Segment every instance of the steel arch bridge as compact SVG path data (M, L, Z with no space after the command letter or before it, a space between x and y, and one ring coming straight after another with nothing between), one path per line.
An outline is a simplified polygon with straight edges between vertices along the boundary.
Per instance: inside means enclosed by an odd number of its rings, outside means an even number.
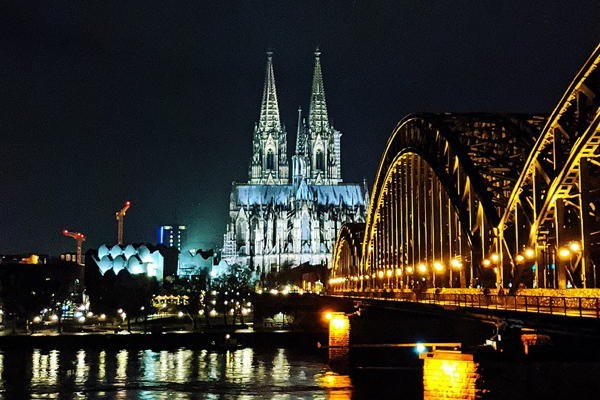
M335 247L330 288L364 290L387 288L444 287L520 287L585 288L598 287L600 276L596 276L596 265L600 264L600 80L598 69L600 50L598 46L576 75L551 115L455 113L410 115L400 121L390 136L378 167L366 223L347 225L340 230Z

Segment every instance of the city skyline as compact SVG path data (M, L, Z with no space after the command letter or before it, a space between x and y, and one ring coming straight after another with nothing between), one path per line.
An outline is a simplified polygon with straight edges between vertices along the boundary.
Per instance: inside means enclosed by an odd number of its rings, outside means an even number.
M60 234L65 228L86 234L86 248L117 240L114 213L126 199L134 203L125 220L125 242L154 241L157 227L173 219L189 226L199 249L218 245L227 219L228 193L231 181L243 181L247 175L248 145L259 110L265 51L272 48L278 83L282 119L289 132L294 130L297 106L307 107L314 47L321 47L330 108L336 128L344 132L344 180L373 182L373 172L386 140L397 121L412 111L455 111L550 112L555 100L597 42L595 2L583 3L576 10L565 3L523 5L518 15L508 6L489 3L465 6L435 4L383 6L356 2L351 8L338 3L301 12L293 6L267 7L262 12L254 3L239 8L191 6L174 10L110 8L91 10L81 8L28 10L23 6L3 6L3 38L0 43L6 73L2 105L4 184L1 253L36 251L56 254L73 249L73 242ZM121 18L138 21L133 25L120 24ZM304 27L306 35L293 35Z

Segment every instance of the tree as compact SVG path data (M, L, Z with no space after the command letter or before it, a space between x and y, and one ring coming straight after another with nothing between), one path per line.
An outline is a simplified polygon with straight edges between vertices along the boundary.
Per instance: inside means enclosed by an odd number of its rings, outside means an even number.
M242 304L242 300L249 295L249 288L251 272L248 268L243 267L238 264L233 264L227 273L213 280L211 287L217 291L216 306L217 304L217 311L223 313L225 326L228 326L227 314L233 309L233 324L235 325L237 316L241 313Z

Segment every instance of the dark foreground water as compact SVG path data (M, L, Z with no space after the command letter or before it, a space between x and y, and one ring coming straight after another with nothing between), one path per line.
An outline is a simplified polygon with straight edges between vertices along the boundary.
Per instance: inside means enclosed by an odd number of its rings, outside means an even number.
M423 369L418 362L405 368L360 370L353 372L351 376L333 373L329 370L322 354L313 354L289 349L259 350L248 348L231 351L195 350L182 348L175 350L25 350L1 351L0 356L0 399L209 399L337 399L376 399L389 398L411 400L424 399L526 399L541 398L548 399L571 398L576 399L599 398L600 363L513 363L484 366L468 361L441 359L425 363Z

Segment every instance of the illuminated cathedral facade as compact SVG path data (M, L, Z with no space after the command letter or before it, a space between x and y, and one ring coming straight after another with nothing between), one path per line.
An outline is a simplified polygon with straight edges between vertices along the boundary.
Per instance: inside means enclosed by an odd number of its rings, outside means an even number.
M270 272L277 272L284 266L294 267L306 263L313 265L330 265L338 229L346 222L364 222L368 203L367 183L359 184L343 183L341 173L341 132L334 128L329 119L325 97L319 49L315 53L312 89L307 119L299 109L294 156L289 159L287 153L287 134L280 118L271 52L267 53L266 73L259 119L252 136L252 156L249 167L249 178L247 183L233 183L230 199L230 220L224 237L223 258L230 264L236 263L250 267L260 279Z

